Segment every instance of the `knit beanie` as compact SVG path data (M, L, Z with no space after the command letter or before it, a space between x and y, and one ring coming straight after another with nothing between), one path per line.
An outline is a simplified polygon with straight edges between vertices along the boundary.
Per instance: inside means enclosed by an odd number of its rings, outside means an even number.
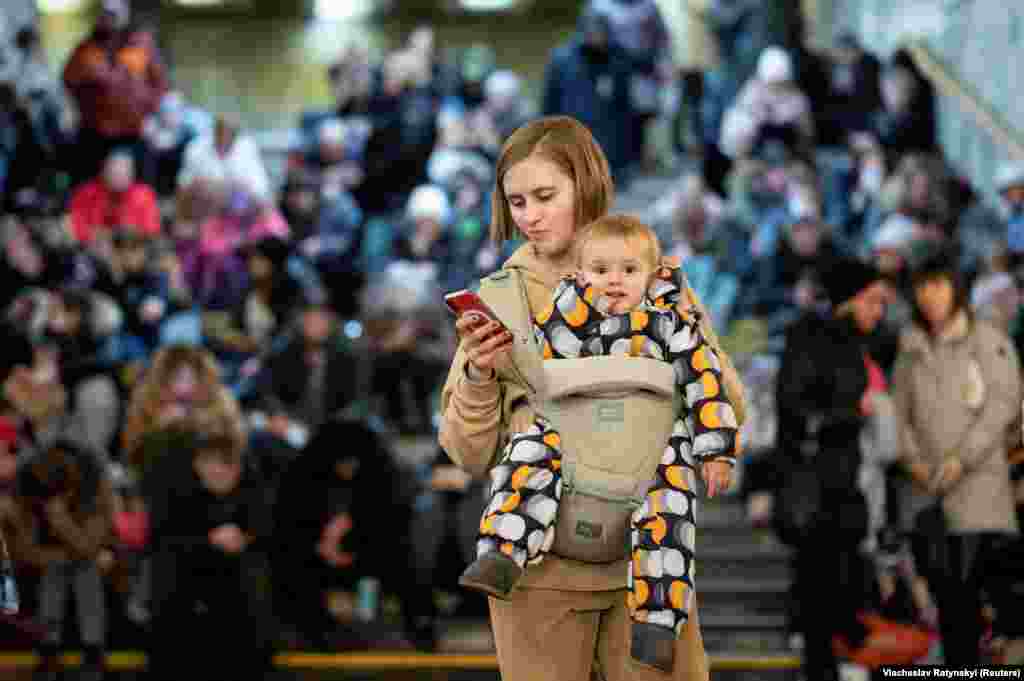
M844 259L834 264L824 276L824 286L834 307L838 307L856 296L872 284L883 279L883 275L872 265L858 260Z

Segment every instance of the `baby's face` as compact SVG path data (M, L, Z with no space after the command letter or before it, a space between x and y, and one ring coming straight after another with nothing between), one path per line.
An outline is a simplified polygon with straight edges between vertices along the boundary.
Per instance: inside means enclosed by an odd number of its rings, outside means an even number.
M650 262L647 244L640 238L593 238L587 241L580 256L580 270L578 277L581 283L592 285L596 296L606 296L610 304L608 312L612 314L622 314L638 307L642 302L655 270L654 264Z

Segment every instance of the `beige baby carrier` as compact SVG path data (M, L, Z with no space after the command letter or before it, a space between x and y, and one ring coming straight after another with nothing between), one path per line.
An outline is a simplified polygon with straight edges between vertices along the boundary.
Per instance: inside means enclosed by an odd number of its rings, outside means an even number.
M521 274L513 269L505 269L483 280L479 293L515 336L512 369L526 388L530 404L538 414L545 416L561 436L563 484L552 554L590 563L609 563L629 556L631 515L642 504L655 475L681 407L673 369L667 362L645 358L604 356L581 359L542 359Z

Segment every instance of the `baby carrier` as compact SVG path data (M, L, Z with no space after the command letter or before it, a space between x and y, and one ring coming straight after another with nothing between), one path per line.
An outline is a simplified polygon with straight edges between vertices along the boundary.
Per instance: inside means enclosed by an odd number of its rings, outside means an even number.
M552 553L563 557L590 563L609 563L629 557L631 516L642 504L653 481L681 407L673 367L665 361L634 357L600 356L581 359L542 359L522 278L518 271L508 268L482 280L479 294L515 335L511 370L526 389L529 403L537 414L546 417L561 436L563 485Z

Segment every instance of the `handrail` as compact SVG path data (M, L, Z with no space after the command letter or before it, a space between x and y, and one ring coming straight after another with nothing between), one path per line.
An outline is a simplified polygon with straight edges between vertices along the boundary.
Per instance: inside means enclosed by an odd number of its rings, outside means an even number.
M1017 130L999 113L992 109L984 99L969 85L956 75L932 52L923 39L908 42L905 46L917 66L934 85L941 94L956 100L961 109L970 114L974 119L996 142L1004 147L1008 155L1024 161L1024 136Z
M274 664L277 669L357 671L414 670L459 670L498 671L497 660L495 654L437 654L413 652L383 652L319 653L285 652L275 655ZM801 658L789 655L708 655L709 665L712 671L787 670L799 668ZM106 667L112 671L133 671L145 668L146 658L144 653L136 651L118 651L107 655ZM29 652L2 652L0 656L0 669L33 668L38 662L37 654ZM63 667L78 667L83 660L80 653L68 653L60 656Z

